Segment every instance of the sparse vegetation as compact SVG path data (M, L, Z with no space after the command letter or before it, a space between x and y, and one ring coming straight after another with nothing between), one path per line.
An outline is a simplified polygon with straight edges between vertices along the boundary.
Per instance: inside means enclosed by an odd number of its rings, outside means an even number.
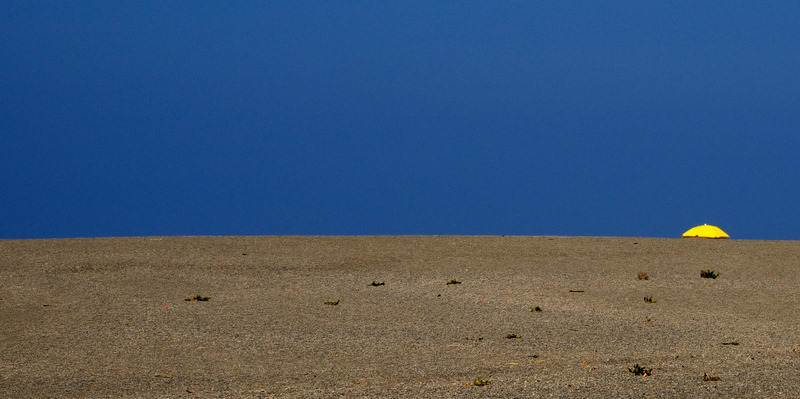
M194 297L190 297L183 299L186 301L208 301L212 298L199 295L195 295Z
M699 275L703 278L707 278L716 279L719 275L719 273L717 273L713 270L710 269L706 270L701 270Z
M337 306L340 302L341 301L337 299L336 301L328 301L323 304L327 305L332 306Z
M542 308L538 306L531 307L531 312L542 312Z
M642 272L637 274L637 279L640 280L649 280L649 275L646 273L645 273Z
M741 344L737 341L729 341L731 342L725 342L721 344L723 345L739 345Z
M517 339L522 337L516 334L509 334L504 337L507 339Z
M377 287L378 286L384 286L385 284L385 282L378 282L374 281L369 285Z
M450 280L445 284L450 285L461 284L461 281L454 279Z
M656 300L653 299L652 296L645 296L644 298L644 302L649 303L656 303Z
M635 375L640 376L648 376L652 375L652 368L646 368L642 366L641 367L638 363L634 365L635 366L629 368L628 370Z
M719 377L715 376L710 376L704 372L703 381L719 381L720 379Z
M475 378L470 385L473 386L486 386L492 384L492 380L486 379L488 380L485 380L481 378Z

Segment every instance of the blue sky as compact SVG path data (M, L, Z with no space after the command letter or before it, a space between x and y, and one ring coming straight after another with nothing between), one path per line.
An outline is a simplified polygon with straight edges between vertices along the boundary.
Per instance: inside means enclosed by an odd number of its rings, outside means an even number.
M485 234L676 237L695 224L712 223L741 239L800 239L797 202L800 179L800 4L794 1L323 1L197 1L75 2L15 1L0 6L0 238L33 238L158 235L365 234Z

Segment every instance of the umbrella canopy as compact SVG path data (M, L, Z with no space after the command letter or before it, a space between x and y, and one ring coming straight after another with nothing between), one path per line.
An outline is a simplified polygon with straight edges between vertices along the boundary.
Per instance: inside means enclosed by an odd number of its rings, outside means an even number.
M730 238L728 234L718 227L706 224L694 227L683 233L682 238L697 238L720 239L725 239Z

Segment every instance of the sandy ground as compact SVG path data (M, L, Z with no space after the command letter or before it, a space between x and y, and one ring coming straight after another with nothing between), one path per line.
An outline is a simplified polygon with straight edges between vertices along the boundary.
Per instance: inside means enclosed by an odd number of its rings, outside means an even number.
M333 397L454 398L764 397L800 398L800 241L775 241L577 237L453 236L298 237L163 237L0 241L0 398L329 398ZM628 370L636 364L652 370L651 376L636 376ZM703 268L720 273L717 279L701 278ZM211 297L209 301L185 301L196 295ZM471 386L476 379L492 382L488 386ZM719 380L704 382L704 374Z

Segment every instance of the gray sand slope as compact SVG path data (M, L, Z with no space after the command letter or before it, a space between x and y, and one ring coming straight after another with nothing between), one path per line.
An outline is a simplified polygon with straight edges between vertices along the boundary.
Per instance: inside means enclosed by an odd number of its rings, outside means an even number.
M84 397L173 398L259 397L266 398L388 397L467 398L557 397L576 398L639 397L800 397L800 306L800 241L775 241L577 237L403 236L395 237L162 237L44 240L0 240L0 398ZM653 369L650 376L636 376L628 370L636 364ZM717 279L700 278L701 268L719 272ZM184 301L194 295L210 296L210 301ZM485 386L470 386L476 378L493 382ZM703 376L718 377L719 381L704 381Z

